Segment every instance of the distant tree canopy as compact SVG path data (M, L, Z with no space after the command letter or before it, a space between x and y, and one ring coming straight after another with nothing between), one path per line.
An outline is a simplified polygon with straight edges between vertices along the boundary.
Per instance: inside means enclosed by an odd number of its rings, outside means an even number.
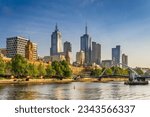
M145 73L140 69L142 68L136 68L135 70L139 75L143 75Z
M67 61L63 60L64 61L53 61L50 66L50 64L48 65L44 65L43 63L37 64L29 63L25 58L20 55L15 55L10 62L6 62L6 64L0 56L0 75L14 75L20 78L21 77L31 76L32 77L37 77L41 76L46 77L54 77L63 78L70 77L72 75L72 71ZM104 75L129 75L129 71L128 69L124 69L117 66L114 66L110 68L101 68L103 69L98 68L92 69L92 68L87 70L90 71L91 71L91 76L98 77L104 72ZM143 73L143 71L139 68L137 68L136 71L139 75L142 75ZM105 69L105 73L104 71Z
M109 68L95 69L91 71L91 76L93 76L97 77L101 75L125 75L129 75L129 70L128 69L124 69L116 66L112 66L114 67ZM103 73L104 74L102 74L102 73Z
M4 75L5 73L5 63L0 55L0 75Z
M47 66L42 63L38 64L29 63L25 58L18 54L14 56L10 62L4 62L1 56L0 59L0 75L14 75L18 77L19 78L28 76L35 77L41 76L44 77L42 76L50 77L55 76L63 78L68 77L70 77L72 73L71 68L69 66L68 62L64 61L59 61L61 62L56 61L52 62L52 64Z
M91 76L98 77L101 75L102 71L102 69L93 69L91 72Z

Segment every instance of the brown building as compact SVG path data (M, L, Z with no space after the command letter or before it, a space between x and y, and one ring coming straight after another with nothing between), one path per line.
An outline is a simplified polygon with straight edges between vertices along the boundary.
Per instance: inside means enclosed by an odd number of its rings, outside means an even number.
M28 39L27 45L25 47L25 58L29 60L29 61L33 61L35 59L33 58L34 52L34 48L33 43L29 40Z

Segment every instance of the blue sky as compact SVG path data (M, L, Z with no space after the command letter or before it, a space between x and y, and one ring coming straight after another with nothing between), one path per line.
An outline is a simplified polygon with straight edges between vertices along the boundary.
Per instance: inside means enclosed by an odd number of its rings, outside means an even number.
M62 32L63 42L68 41L72 43L73 52L74 56L76 52L80 50L80 36L82 36L84 32L84 28L87 21L88 27L88 32L92 39L102 45L102 59L111 59L111 49L117 45L121 45L122 52L129 56L129 65L134 67L137 66L146 67L150 67L150 0L0 0L0 47L6 47L6 38L18 35L21 35L31 39L34 42L38 44L38 53L42 56L49 55L50 41L51 34L54 30L56 22L57 22L59 30Z

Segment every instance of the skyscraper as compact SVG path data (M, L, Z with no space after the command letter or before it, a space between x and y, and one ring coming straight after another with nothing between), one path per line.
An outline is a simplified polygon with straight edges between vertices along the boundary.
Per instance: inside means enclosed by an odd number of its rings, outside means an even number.
M64 41L64 53L66 61L70 64L72 64L72 46L70 42L66 41L65 43Z
M87 25L85 28L85 33L82 37L81 35L81 51L84 51L85 55L85 63L87 64L91 63L91 38L87 33Z
M25 56L25 46L27 45L27 41L29 41L25 38L20 36L15 36L17 37L13 37L7 38L6 43L7 53L7 57L10 58L14 57L16 54L19 54L23 56L24 58Z
M120 58L121 52L120 45L117 45L116 48L112 48L112 59L114 65L115 63L115 65L120 63ZM119 66L120 66L120 65L119 64Z
M56 55L62 52L63 52L62 47L62 39L61 32L59 32L57 25L56 23L55 30L52 34L51 37L51 43L50 54L51 56Z
M101 62L101 45L95 42L92 42L92 62L98 64L102 63Z
M127 67L123 65L128 65L128 56L124 54L122 54L122 60L123 68L125 68Z
M64 41L64 53L66 54L68 52L72 52L72 46L70 42L66 41L65 43Z

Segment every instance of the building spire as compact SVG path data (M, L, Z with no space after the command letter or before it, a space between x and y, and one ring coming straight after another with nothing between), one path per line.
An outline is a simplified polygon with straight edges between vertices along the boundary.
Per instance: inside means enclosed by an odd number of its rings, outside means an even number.
M85 30L85 34L87 34L87 28L88 30L87 24L86 22Z
M56 22L55 29L57 31L58 31L58 27Z

